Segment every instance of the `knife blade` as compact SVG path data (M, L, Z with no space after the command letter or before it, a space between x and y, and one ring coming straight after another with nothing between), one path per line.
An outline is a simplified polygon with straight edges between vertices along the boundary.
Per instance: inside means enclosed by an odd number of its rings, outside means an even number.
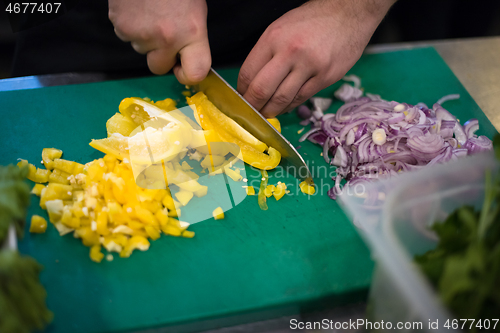
M312 177L309 169L301 155L296 150L290 142L280 133L252 106L211 67L209 74L203 81L192 87L195 91L204 93L208 98L219 110L232 119L254 136L261 141L274 148L280 152L282 156L282 166L286 167L286 171L299 179L305 179L309 182L312 182Z

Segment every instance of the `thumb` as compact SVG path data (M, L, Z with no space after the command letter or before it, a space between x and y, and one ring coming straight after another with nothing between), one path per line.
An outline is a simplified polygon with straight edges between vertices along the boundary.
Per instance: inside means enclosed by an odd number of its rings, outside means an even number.
M177 64L174 68L174 73L180 83L188 85L199 83L207 76L211 66L211 54L207 37L201 41L193 43L187 45L179 51L180 60L180 64Z

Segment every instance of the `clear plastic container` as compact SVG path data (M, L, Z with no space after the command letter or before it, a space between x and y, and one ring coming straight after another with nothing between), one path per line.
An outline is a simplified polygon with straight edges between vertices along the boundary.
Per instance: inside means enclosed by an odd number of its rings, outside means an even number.
M445 323L454 319L451 313L444 307L430 284L413 261L414 255L424 253L437 245L437 237L428 227L436 221L443 221L447 215L464 204L472 205L480 209L484 196L484 175L486 170L497 170L498 164L495 160L493 154L480 154L444 164L425 168L423 170L406 173L394 178L377 182L342 193L340 202L346 212L350 215L360 234L369 247L376 264L371 286L367 311L367 320L373 323L382 321L391 323L392 328L385 331L411 332L457 332L444 327ZM396 328L398 321L407 327ZM418 322L423 325L417 328ZM377 332L385 330L377 328ZM436 330L436 319L438 326ZM412 325L406 323L417 323Z

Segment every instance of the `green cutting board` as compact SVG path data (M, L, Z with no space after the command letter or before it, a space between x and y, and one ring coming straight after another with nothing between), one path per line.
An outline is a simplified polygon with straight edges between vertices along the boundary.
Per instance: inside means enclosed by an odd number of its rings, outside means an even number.
M369 286L373 264L368 251L355 230L337 204L324 195L333 182L328 176L334 169L324 169L314 180L323 194L309 197L299 192L295 180L289 176L277 177L271 173L271 184L280 180L288 183L291 193L278 202L270 198L268 211L259 210L256 197L248 197L240 204L227 212L224 220L206 220L190 227L197 235L192 239L161 237L145 252L134 252L130 258L122 259L115 255L114 261L97 264L88 259L89 250L69 234L61 238L51 225L45 234L26 235L19 245L20 251L37 259L45 267L40 279L48 291L47 305L55 313L54 321L45 331L54 333L128 331L167 326L180 331L193 331L295 313L313 308L340 305L364 299ZM88 145L90 139L106 137L105 121L118 110L118 104L123 98L132 96L149 97L155 100L170 97L181 100L183 87L171 75L135 79L4 92L0 92L0 105L2 109L0 164L15 163L18 158L25 158L39 166L43 147L57 147L64 151L64 158L84 163L103 156ZM350 72L361 77L365 91L380 94L383 98L411 103L424 102L431 105L445 94L460 93L461 99L444 105L462 121L474 117L479 119L481 133L491 137L495 132L494 128L434 49L428 48L382 54L364 55ZM299 150L314 172L325 166L320 147L309 142L298 143L300 124L294 112L280 117L284 134ZM219 73L235 87L238 69L226 69ZM33 196L28 216L35 214L46 215L39 207L37 197ZM259 180L260 174L247 168L248 180ZM331 96L339 83L321 92L319 96ZM334 111L342 104L336 101L330 110Z

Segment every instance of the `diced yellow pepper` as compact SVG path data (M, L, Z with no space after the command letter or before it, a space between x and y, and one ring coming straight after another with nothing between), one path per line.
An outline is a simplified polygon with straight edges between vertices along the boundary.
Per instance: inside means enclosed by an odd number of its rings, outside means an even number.
M45 203L47 211L49 216L49 220L51 223L55 223L59 222L62 216L63 212L64 204L63 206L63 201L59 199L55 199L57 200L52 200L48 201Z
M169 224L165 226L160 229L166 234L174 236L180 236L182 232L181 229L173 225Z
M247 195L251 195L251 196L255 195L255 190L253 186L248 186L246 189L246 191Z
M145 237L141 236L132 236L128 241L126 245L125 245L120 253L120 257L128 257L132 254L133 250L137 249L143 251L144 251L148 250L150 245L149 241Z
M285 183L279 183L275 188L274 193L273 191L273 196L274 196L276 200L280 200L286 193L286 188L287 188Z
M57 183L49 183L45 189L42 189L41 195L40 206L45 210L45 203L48 201L58 199L65 200L69 200L73 198L73 188L69 185L65 185Z
M47 221L42 217L38 215L33 215L31 219L31 223L29 231L32 233L43 233L46 231L47 227Z
M101 245L99 244L95 244L97 245L93 245L90 250L90 256L91 260L95 262L100 263L104 257L104 255L101 251Z
M225 167L224 170L226 174L227 175L233 180L237 182L242 180L243 178L243 176L238 172L228 167Z
M37 196L41 196L41 194L42 190L47 186L40 184L35 184L31 191L31 193L37 195Z
M193 238L195 235L196 234L192 231L190 231L186 230L182 232L181 236L187 238Z
M138 205L136 206L135 207L135 213L138 219L145 224L151 225L159 227L159 223L157 219L155 217L152 212Z
M184 206L186 206L188 203L193 197L194 196L192 192L182 190L176 193L175 192L175 196L180 203Z
M141 203L141 206L149 211L154 214L159 210L160 210L162 206L161 205L158 201L145 201Z
M53 148L44 148L42 152L42 158L44 165L47 170L52 170L53 168L53 160L56 159L61 158L63 153L62 150L57 149Z
M148 226L145 226L145 230L147 234L152 240L156 240L156 239L160 238L160 234L159 230L154 227L150 225L146 225Z
M188 171L194 169L185 161L183 161L181 165L181 166L184 171Z
M275 189L275 186L273 185L269 185L265 188L264 193L266 197L270 197L272 196Z
M221 207L217 207L213 212L213 217L214 215L215 220L224 219L224 212Z
M164 206L168 209L168 216L176 217L180 217L181 215L181 209L180 211L181 204L175 200L169 195L167 195L163 198L162 202Z
M101 211L100 213L99 211L96 221L96 232L100 235L105 236L110 234L110 232L108 228L108 213L105 211Z
M63 211L61 219L61 223L70 228L74 228L73 229L80 227L80 223L79 219L73 220L72 212L71 211L70 207L66 206L64 206L63 209Z
M167 224L169 219L168 214L168 213L165 208L159 210L154 214L160 224L160 226L162 226Z
M83 172L84 170L84 165L81 164L73 161L70 161L62 159L56 158L55 160L54 158L52 165L54 169L57 169L66 173L76 175Z
M53 169L52 173L49 175L48 180L51 183L70 184L69 177L71 174L65 172L58 169Z
M309 195L313 195L315 193L315 189L314 184L309 184L308 182L304 181L300 183L299 186L302 192Z
M74 235L77 238L81 238L82 242L85 246L90 246L88 247L95 245L100 244L99 238L98 234L93 231L92 231L91 227L86 226L88 227L82 227L78 229L75 230Z
M21 168L25 166L28 166L29 172L27 176L28 179L34 182L39 183L44 183L48 182L51 174L52 173L48 170L38 168L38 170L33 164L29 164L27 160L23 160L21 159L17 164L17 166Z

